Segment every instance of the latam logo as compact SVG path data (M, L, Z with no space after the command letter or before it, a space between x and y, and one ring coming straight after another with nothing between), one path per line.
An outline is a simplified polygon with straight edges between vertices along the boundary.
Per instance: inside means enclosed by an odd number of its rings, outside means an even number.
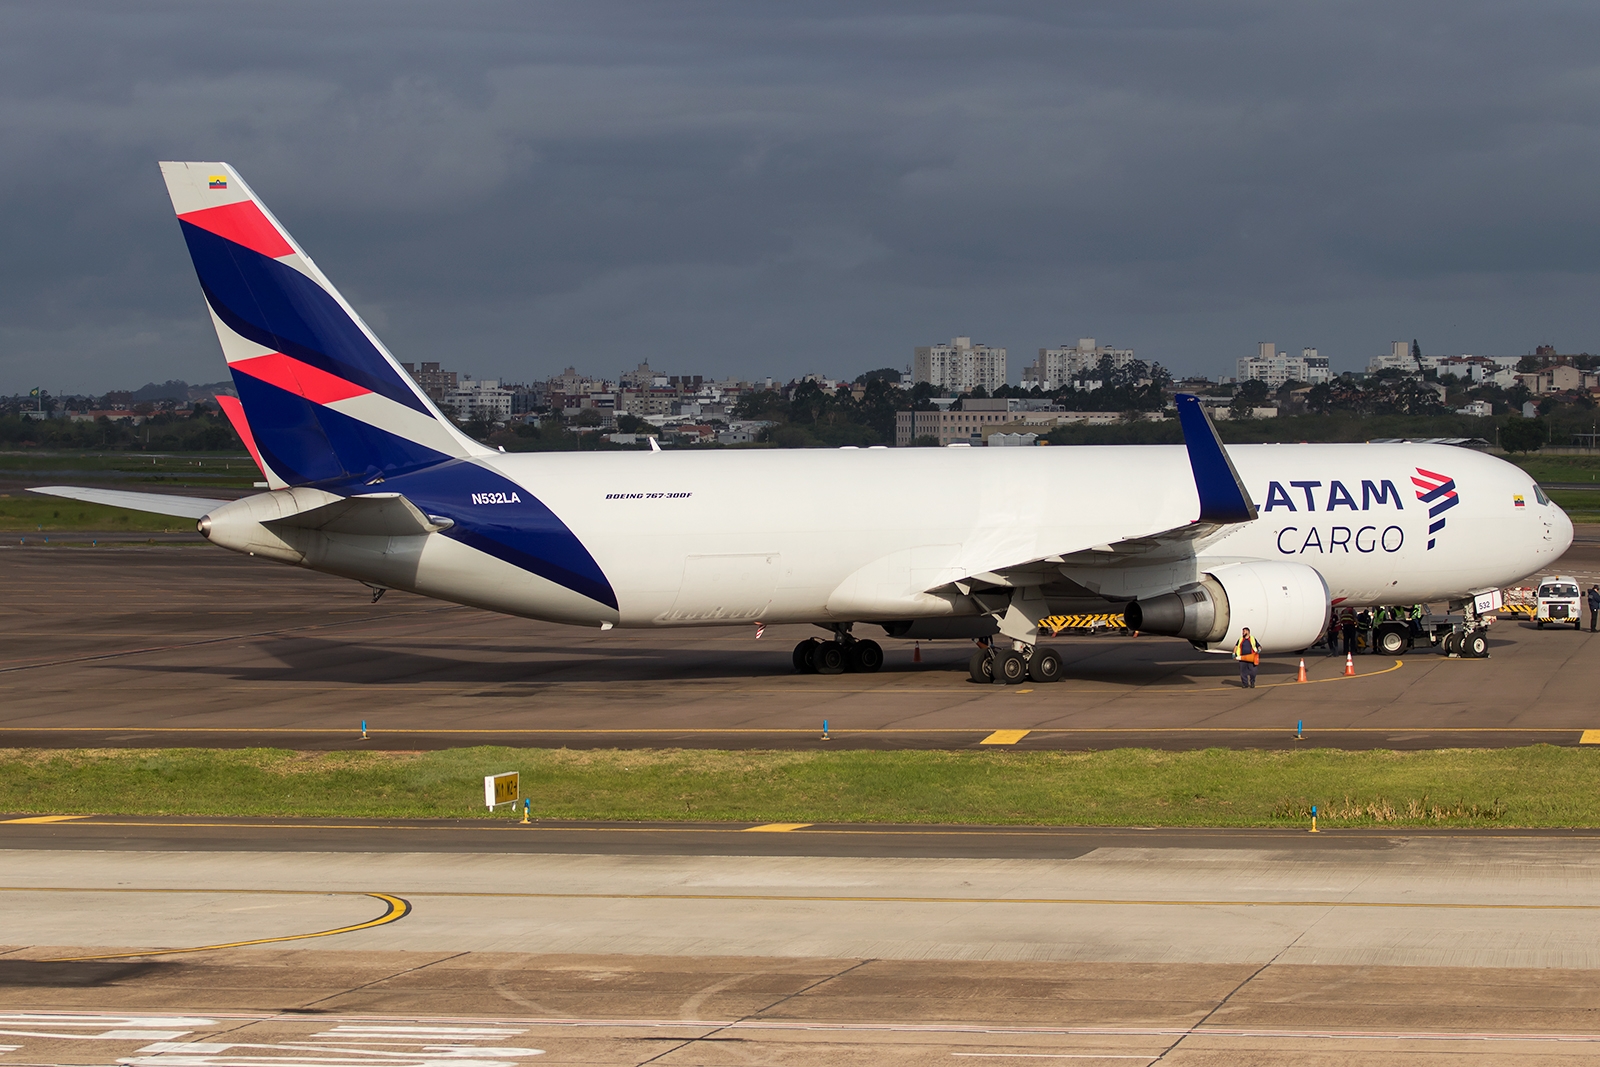
M514 491L510 493L500 492L470 493L471 502L475 505L493 505L518 504L522 502L519 495Z
M1375 507L1390 504L1397 510L1403 510L1401 496L1394 482L1387 480L1361 480L1358 489L1360 502L1357 504L1357 491L1353 491L1342 481L1336 479L1325 483L1319 480L1301 480L1289 481L1287 490L1282 482L1270 481L1263 512L1283 509L1292 512L1301 511L1301 504L1306 512L1326 511L1331 512L1343 507L1351 511L1369 511Z
M1417 467L1412 480L1417 489L1417 497L1420 502L1429 505L1428 550L1434 549L1436 542L1434 535L1446 526L1444 513L1458 503L1456 484L1450 477Z

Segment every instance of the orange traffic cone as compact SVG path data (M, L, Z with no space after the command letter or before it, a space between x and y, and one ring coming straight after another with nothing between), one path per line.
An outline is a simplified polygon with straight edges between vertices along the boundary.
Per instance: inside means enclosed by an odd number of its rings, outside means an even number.
M1304 659L1302 658L1299 663L1297 682L1308 682L1307 672Z
M1344 676L1355 676L1356 673L1353 662L1353 655L1347 652L1347 660L1344 672Z
M914 643L913 662L918 663L922 662L919 643Z

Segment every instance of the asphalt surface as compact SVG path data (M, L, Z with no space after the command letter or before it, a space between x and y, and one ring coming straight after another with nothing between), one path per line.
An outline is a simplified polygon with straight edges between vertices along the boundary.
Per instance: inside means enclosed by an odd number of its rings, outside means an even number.
M470 827L385 824L279 828L290 848L263 848L269 828L164 821L164 830L95 819L73 824L0 824L0 1033L5 1062L153 1067L452 1067L514 1067L518 1064L945 1064L961 1058L1196 1064L1580 1063L1600 1056L1600 865L1591 835L1169 833L1097 832L1064 847L1032 838L1031 855L963 856L952 835L972 828L924 828L949 856L886 855L887 827L853 855L766 854L756 840L817 841L838 827L764 832L732 827L686 827L688 835L721 834L722 852L644 854L593 837L577 853L512 848L509 828L478 836L472 852L449 843ZM666 836L662 827L621 827L623 834Z
M194 545L65 547L71 535L53 535L53 544L0 545L0 745L13 747L176 746L423 749L478 744L589 747L841 748L960 748L981 745L997 730L1013 731L1017 748L1377 747L1406 748L1578 743L1585 729L1600 728L1591 696L1600 677L1600 637L1506 620L1494 626L1488 660L1451 660L1420 648L1397 660L1361 655L1354 678L1343 677L1343 656L1308 655L1309 685L1296 682L1297 659L1267 656L1257 690L1240 690L1233 663L1170 639L1062 636L1066 680L1048 686L976 686L966 678L967 643L884 641L888 664L878 675L800 676L791 672L790 649L815 628L775 625L758 641L753 627L601 632L520 620L391 592L375 605L362 585ZM1600 572L1600 542L1584 539L1559 566L1585 580Z
M511 817L465 820L315 819L131 816L48 817L64 821L37 822L38 816L0 815L0 849L84 850L110 852L154 852L453 853L676 856L784 856L1069 859L1103 848L1259 850L1314 853L1390 849L1401 839L1463 840L1587 841L1600 846L1600 830L1338 830L1310 834L1307 829L1128 828L880 824L617 823L535 819L526 825Z

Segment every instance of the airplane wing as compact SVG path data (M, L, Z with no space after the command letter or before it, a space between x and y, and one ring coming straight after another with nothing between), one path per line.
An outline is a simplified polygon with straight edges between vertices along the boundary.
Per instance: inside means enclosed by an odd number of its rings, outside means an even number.
M965 595L974 586L1011 587L1035 583L1038 575L1050 573L1062 565L1095 566L1160 562L1193 556L1197 545L1225 531L1232 525L1255 520L1258 511L1226 451L1211 420L1196 396L1178 393L1175 400L1200 504L1196 518L1182 526L1154 531L1103 544L1062 546L1059 552L1028 559L1011 561L972 574L966 579L947 583L928 592L953 586Z
M149 513L198 519L228 502L223 500L127 491L65 486L30 487L31 492Z

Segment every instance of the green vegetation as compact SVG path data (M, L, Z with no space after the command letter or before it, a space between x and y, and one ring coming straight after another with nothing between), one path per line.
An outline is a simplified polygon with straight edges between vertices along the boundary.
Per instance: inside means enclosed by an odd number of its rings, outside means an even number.
M193 520L181 517L165 516L30 494L14 495L0 494L0 531L15 532L91 531L190 532L195 528Z
M1213 750L1176 753L1131 749L1087 753L1002 751L782 752L460 749L426 753L163 750L0 751L0 812L39 813L444 817L483 816L481 779L487 773L518 769L537 816L584 819L1193 826L1301 825L1316 804L1325 826L1422 825L1551 827L1600 825L1600 751L1539 746L1522 749L1391 752Z
M1505 457L1511 462L1523 468L1532 477L1539 482L1563 483L1592 482L1600 489L1600 454L1546 455L1519 455Z
M194 416L154 413L140 426L132 426L130 422L102 419L92 422L50 418L35 421L16 414L0 416L0 445L30 447L146 451L209 451L243 449L242 443L228 421L213 404L195 405Z

